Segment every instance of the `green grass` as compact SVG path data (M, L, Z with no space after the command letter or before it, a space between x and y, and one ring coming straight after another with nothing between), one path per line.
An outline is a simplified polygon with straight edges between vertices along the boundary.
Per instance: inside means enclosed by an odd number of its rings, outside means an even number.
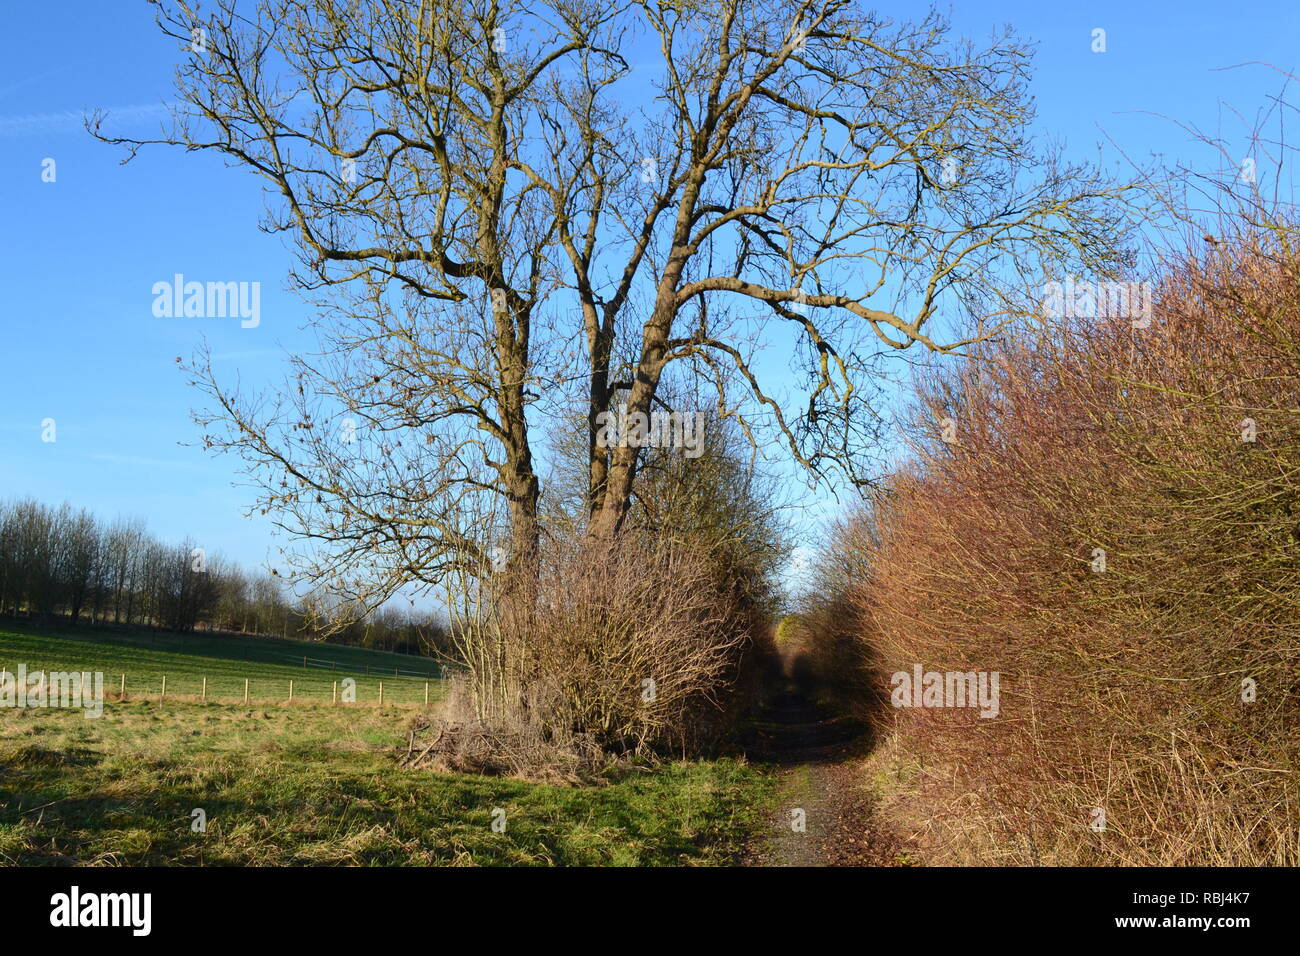
M390 672L437 666L409 656L269 638L55 632L9 626L0 628L0 668L104 672L108 699L101 717L87 719L80 710L0 708L0 865L432 865L584 864L601 865L723 864L739 861L757 828L764 826L775 791L773 778L740 760L682 762L628 771L600 786L564 787L466 775L441 775L397 768L413 704L423 704L424 678L394 678ZM333 682L346 676L357 679L359 707L329 705ZM192 810L207 813L207 832L191 832ZM301 667L302 654L330 663L337 671ZM128 699L115 699L120 673L127 673ZM492 830L493 810L505 811L505 832ZM208 703L178 697L197 698L203 677L208 679ZM244 678L250 679L253 705L242 706ZM386 707L373 706L382 672ZM295 706L283 706L293 679ZM157 700L164 673L169 699Z
M48 631L12 625L0 625L0 667L13 674L21 663L31 670L103 671L105 692L115 696L125 673L127 696L157 698L166 675L168 697L199 697L206 677L208 699L242 703L245 679L249 680L250 702L280 703L288 699L291 679L295 701L330 702L335 680L355 679L358 704L376 704L381 680L385 703L422 705L426 678L404 676L408 674L438 675L438 664L427 659L357 648L264 637L158 634L143 633L121 634L79 630ZM429 700L438 699L442 682L432 678Z
M398 769L409 710L318 706L250 708L234 705L109 700L102 717L88 720L76 711L0 708L0 864L17 865L298 865L563 864L628 865L726 864L739 861L754 833L765 824L774 795L773 778L738 760L684 762L630 772L602 786L566 787L465 775L443 775ZM195 807L207 812L206 833L190 832ZM495 809L505 810L505 831L492 832Z

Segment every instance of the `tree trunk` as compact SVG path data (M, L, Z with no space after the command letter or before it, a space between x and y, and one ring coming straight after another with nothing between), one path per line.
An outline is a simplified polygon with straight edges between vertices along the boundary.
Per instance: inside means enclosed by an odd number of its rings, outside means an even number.
M676 249L670 259L658 287L654 312L644 328L641 355L627 404L629 417L635 414L649 415L665 363L668 341L677 310L677 289L686 259L684 250ZM623 442L626 436L620 435L620 445L611 451L611 463L605 482L603 495L589 525L589 536L608 540L618 534L629 508L639 459L639 449ZM694 190L688 190L679 219L679 232L684 232L680 225L685 219L685 210L693 200Z

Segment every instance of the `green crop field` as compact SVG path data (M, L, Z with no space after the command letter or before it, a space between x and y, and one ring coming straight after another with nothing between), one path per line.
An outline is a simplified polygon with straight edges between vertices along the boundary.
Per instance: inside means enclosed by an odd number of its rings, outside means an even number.
M21 664L29 670L103 672L106 695L115 699L125 674L127 698L159 698L165 675L167 697L201 697L205 678L209 701L242 702L247 679L250 702L275 703L288 701L291 680L294 702L332 702L335 682L355 680L357 705L376 705L382 683L385 704L423 705L427 683L431 703L441 695L440 667L436 662L422 658L357 648L264 637L135 633L128 634L67 630L48 632L32 628L0 625L0 668L14 674Z

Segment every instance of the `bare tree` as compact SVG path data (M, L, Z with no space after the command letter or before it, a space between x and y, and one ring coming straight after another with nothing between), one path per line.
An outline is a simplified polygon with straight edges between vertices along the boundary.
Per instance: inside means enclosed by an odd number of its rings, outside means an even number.
M214 401L199 417L210 446L244 454L259 482L262 511L273 511L282 528L315 546L299 556L306 575L374 607L406 582L433 583L459 555L476 553L477 541L463 539L453 516L471 499L485 495L505 499L514 563L527 567L536 557L538 487L526 413L546 364L546 342L538 342L536 315L555 279L547 251L554 238L549 198L512 171L519 151L547 106L535 93L539 75L566 57L590 58L606 15L595 2L499 3L494 0L386 0L368 5L328 0L268 0L250 5L224 0L203 16L188 2L165 5L158 22L185 50L176 80L183 104L158 142L219 152L264 178L281 201L262 226L291 235L301 252L295 285L324 303L320 356L296 356L293 376L279 396L246 396L218 381L208 354L200 355L194 380ZM146 141L102 137L134 148Z
M619 531L632 501L642 449L601 447L598 419L622 401L633 416L649 414L674 367L756 444L774 439L816 478L838 471L859 481L876 420L870 403L881 354L914 346L951 352L967 342L931 331L945 308L982 308L976 339L1018 306L993 280L1082 264L1095 274L1114 269L1122 233L1121 186L1031 150L1026 47L1008 34L982 49L951 39L940 16L894 25L849 0L637 0L612 9L591 0L390 0L360 5L337 0L222 0L203 17L184 0L165 6L159 23L182 47L174 125L153 141L101 137L133 148L150 141L218 152L263 178L276 199L263 227L293 237L301 254L293 282L321 305L319 355L298 355L283 390L248 396L219 381L206 354L194 365L195 381L213 401L198 417L210 446L242 454L260 490L259 508L306 547L295 556L300 572L362 608L378 606L406 585L430 586L459 561L487 564L479 527L466 530L462 515L504 512L510 564L535 578L540 529L533 433L542 415L586 407L589 533L605 538ZM770 341L793 341L797 405L785 400L754 357Z
M143 523L137 520L118 520L107 530L105 549L107 554L108 574L108 586L113 592L114 623L125 623L128 627L132 624L136 606L136 597L142 586L142 561L147 539Z
M1028 50L1008 32L983 49L950 39L947 22L932 12L916 23L893 24L850 0L704 0L688 4L638 0L635 6L663 57L634 78L644 87L650 72L656 96L637 121L570 99L570 117L587 139L590 189L556 192L587 203L585 224L604 213L624 241L599 243L590 224L580 242L564 241L586 318L591 366L588 418L593 422L625 387L629 415L649 414L665 371L678 360L715 384L725 415L739 414L725 398L733 381L796 461L818 477L834 469L856 481L875 417L869 404L876 349L958 351L969 340L936 338L929 329L946 307L977 311L976 338L990 335L1020 307L995 278L1024 279L1058 268L1114 273L1121 256L1125 186L1108 182L1094 169L1035 154L1029 139ZM593 427L590 446L592 531L606 536L617 530L628 510L640 457L638 447L598 448ZM763 317L789 324L796 336L803 408L790 408L772 390L753 358L772 337ZM618 316L643 281L646 309L619 342ZM636 184L610 204L611 183Z
M97 597L102 557L102 540L100 531L94 517L90 512L83 509L69 518L65 531L63 579L65 583L66 593L65 597L72 623L77 623L87 603L94 605Z

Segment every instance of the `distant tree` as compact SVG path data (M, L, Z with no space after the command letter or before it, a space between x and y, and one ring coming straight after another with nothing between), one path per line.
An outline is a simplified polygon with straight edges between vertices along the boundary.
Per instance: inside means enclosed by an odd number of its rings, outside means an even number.
M95 603L97 596L101 557L101 538L99 529L94 517L90 512L83 510L70 518L63 531L64 542L62 547L64 558L62 573L67 606L73 624L77 623L87 603Z

